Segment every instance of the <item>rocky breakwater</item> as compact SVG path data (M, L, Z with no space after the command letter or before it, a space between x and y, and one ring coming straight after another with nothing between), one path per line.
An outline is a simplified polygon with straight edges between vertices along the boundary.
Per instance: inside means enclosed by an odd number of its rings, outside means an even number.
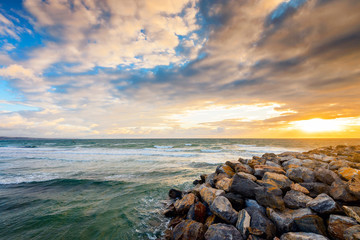
M164 212L165 216L171 218L164 234L164 239L202 239L211 240L246 239L317 240L330 239L345 240L360 239L360 146L335 146L315 149L305 153L287 152L276 155L268 152L261 157L255 157L226 163L217 167L214 173L200 176L200 179L194 181L195 188L185 192L173 189L169 191L170 202Z

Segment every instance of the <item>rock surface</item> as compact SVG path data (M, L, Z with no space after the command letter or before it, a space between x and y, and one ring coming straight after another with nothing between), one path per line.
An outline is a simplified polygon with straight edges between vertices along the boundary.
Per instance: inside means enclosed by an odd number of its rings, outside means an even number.
M335 201L325 193L323 193L319 195L314 199L312 200L307 203L307 207L309 207L316 212L324 214L324 213L328 213L335 212L337 209L337 205Z
M210 209L214 215L215 215L227 222L231 224L235 224L237 220L237 218L238 212L237 212L233 209L231 204L229 200L225 197L223 196L220 196L216 197L210 206Z
M197 240L201 240L203 239L204 229L204 225L201 223L191 220L185 220L176 225L173 231L173 239L175 240L192 239Z
M300 192L292 190L288 191L284 197L284 199L285 205L289 208L305 208L308 202L309 202L314 199L310 197L301 192Z
M231 240L229 239L237 240L241 240L243 239L240 233L234 226L225 224L212 224L208 229L205 234L205 240Z
M290 233L286 233L281 236L280 240L327 240L329 239L321 235L312 233L304 232L288 232Z
M350 227L357 225L357 222L352 218L346 216L336 215L330 215L330 217L328 223L328 231L331 236L336 239L346 240L345 239L344 234L346 230Z

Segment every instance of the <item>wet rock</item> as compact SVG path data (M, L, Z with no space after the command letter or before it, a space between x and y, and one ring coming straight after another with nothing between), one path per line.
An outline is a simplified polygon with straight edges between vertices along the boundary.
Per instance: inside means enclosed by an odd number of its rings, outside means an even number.
M174 206L177 212L181 214L187 212L189 209L194 203L196 199L195 195L192 193L188 193L190 194L186 194L182 199L178 199L175 203Z
M266 213L266 209L262 206L256 201L252 199L246 199L245 202L246 209L248 212L255 211L253 210L259 211L263 214L265 215Z
M270 180L276 183L276 184L279 188L283 190L288 189L289 189L291 185L293 182L286 176L282 174L279 174L271 172L266 172L263 177L262 181Z
M276 228L272 221L267 218L263 213L259 211L254 209L254 210L248 212L251 217L250 225L251 229L255 230L256 229L262 232L263 232L264 235L266 239L271 239L275 236L276 232Z
M345 216L337 215L330 215L328 222L328 231L331 236L336 239L344 240L346 239L344 236L345 231L350 227L357 225L357 222L353 219L349 217Z
M347 216L351 217L357 221L359 224L360 222L360 207L358 206L343 206L343 208Z
M211 205L214 200L217 196L223 195L226 193L222 190L220 190L208 187L202 187L202 189L200 191L200 195L203 200L209 205Z
M326 235L326 229L322 218L316 215L306 215L308 216L304 216L297 218L295 218L294 221L296 225L297 230L300 232L312 232L317 234Z
M353 202L357 200L357 198L351 194L349 192L346 187L346 184L341 181L339 182L333 182L333 184L331 186L329 194L332 198L336 200L340 200L346 202Z
M300 183L300 185L306 188L309 192L309 196L311 197L315 197L320 194L323 193L324 193L328 194L329 192L330 187L326 184L317 182L313 182L309 183Z
M205 205L200 202L198 202L191 206L191 207L188 212L187 216L187 220L188 219L194 220L198 222L205 223L205 221L207 217L207 210Z
M244 239L248 238L247 237L247 229L250 227L251 217L245 209L243 209L239 212L238 217L238 219L236 223L236 227L239 231Z
M289 208L305 208L307 203L312 200L312 198L304 194L304 193L292 190L291 190L287 192L283 199L285 203L285 205Z
M290 187L291 189L292 190L304 193L305 194L309 194L309 191L304 187L297 183L292 183Z
M209 227L205 234L205 240L227 240L232 239L241 240L243 239L240 233L234 226L220 223L218 224L214 224Z
M220 179L222 180L217 181L215 185L217 189L220 189L225 191L229 191L232 179L231 181L231 179L226 177L227 178Z
M315 178L315 173L311 170L307 168L301 167L297 167L299 168L294 168L287 170L286 175L288 178L296 182L314 182Z
M191 220L185 220L176 225L176 226L173 231L173 239L176 240L201 240L203 239L204 229L204 225L201 223Z
M353 177L347 184L347 185L346 189L352 194L360 200L360 176L356 176L358 177Z
M233 208L237 211L238 211L244 207L244 201L241 195L239 194L237 194L230 192L224 195L230 202Z
M238 175L237 174L233 176L232 183L230 187L230 191L233 192L238 193L245 197L250 198L254 198L255 195L254 190L254 189L260 185L257 184L251 180L242 178Z
M175 189L170 189L168 194L171 199L178 199L182 198L182 196L183 192L179 190Z
M255 194L256 200L259 204L263 206L281 210L285 209L285 205L283 199L282 200L282 195L277 193L277 192L270 188L262 187L257 187L259 188L255 188Z
M315 171L315 178L319 181L324 183L328 185L330 185L335 182L341 182L341 180L337 174L330 170L322 168L317 168Z
M231 224L235 224L237 220L237 218L238 212L237 212L233 209L231 204L229 200L225 197L223 196L217 196L210 206L210 209L214 215L218 216L218 217Z
M348 167L343 167L338 170L338 175L339 173L340 177L348 181L349 180L350 180L354 177L359 175L360 171L360 170Z
M285 174L285 172L282 168L269 166L265 165L255 165L254 168L254 175L262 178L266 172L271 172L281 174Z
M327 240L329 239L321 235L313 233L305 232L287 232L289 233L285 233L281 236L280 240Z
M237 173L238 177L245 179L248 179L255 182L257 179L256 177L251 174L250 174L243 172L239 172Z
M235 172L230 166L223 164L225 165L221 165L216 169L216 173L219 173L217 174L222 173L227 174L230 178L233 177L234 173L235 175Z
M345 230L343 235L345 239L350 240L360 240L360 225L355 225L351 227L350 227Z
M321 193L323 194L319 194L318 196L307 203L307 207L309 207L316 212L324 214L325 213L330 213L334 212L338 210L338 207L335 201L325 193Z

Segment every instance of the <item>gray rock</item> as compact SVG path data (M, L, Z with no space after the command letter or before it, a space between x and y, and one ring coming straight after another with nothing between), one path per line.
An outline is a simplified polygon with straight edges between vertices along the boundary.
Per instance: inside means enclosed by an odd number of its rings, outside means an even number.
M312 198L304 194L304 193L292 190L291 190L287 192L283 199L285 203L286 206L290 208L304 208L308 202L312 200Z
M347 216L348 215L350 217L354 218L359 224L360 222L360 207L358 206L343 206L343 208Z
M265 165L255 165L254 168L254 175L262 178L266 172L272 172L280 174L285 174L285 171L280 167L276 167Z
M265 215L266 213L266 209L262 206L256 201L252 199L246 199L245 202L246 209L249 213L249 211L253 211L254 209L261 212L261 213Z
M230 202L226 197L222 196L217 196L210 206L210 209L214 215L215 215L227 222L231 224L235 224L237 220L238 214L232 207L231 203Z
M206 180L205 178L205 183L210 185L211 187L215 187L214 177L217 175L214 173L207 175Z
M295 218L294 221L295 222L297 231L302 232L312 232L317 234L326 235L326 229L322 218L316 215L306 215L308 216L304 216L297 218Z
M273 222L266 217L263 213L258 210L254 209L255 210L249 211L247 210L249 214L251 217L250 226L253 230L257 230L262 232L266 239L271 239L275 236L276 230L276 228Z
M205 240L227 240L231 239L236 240L241 240L243 239L240 233L235 227L231 225L224 224L218 223L220 224L214 224L209 227L205 234Z
M270 166L281 168L281 165L278 164L274 162L267 160L265 164L265 165Z
M329 193L332 198L336 200L340 200L344 202L352 202L357 201L357 198L351 194L349 192L346 187L346 184L341 181L337 182L333 182L331 186L330 191Z
M360 240L360 225L355 225L346 229L343 235L345 239L350 240Z
M293 158L287 161L284 161L282 164L283 167L286 167L290 165L296 165L300 166L302 165L302 161L301 160L296 158Z
M273 190L275 189L264 187L259 187L254 189L255 190L255 194L256 200L259 204L263 206L281 210L285 209L285 205L283 200L282 197L281 192L279 195L278 191Z
M287 170L286 175L288 178L296 182L314 182L315 178L315 173L311 170L307 168L303 167L299 167L295 168L292 168Z
M339 176L337 174L330 170L322 168L317 168L315 171L315 178L319 181L324 183L328 185L330 185L334 182L340 181L341 183L341 180Z
M239 212L238 217L238 219L236 223L236 227L240 232L243 238L246 239L247 237L247 230L249 226L250 228L251 217L245 209L243 209Z
M230 187L230 192L233 192L238 193L247 198L254 198L255 195L254 190L255 188L259 186L258 184L251 180L242 178L238 175L237 174L231 179L233 179L232 183Z
M244 201L241 195L235 193L229 192L224 195L230 202L233 208L237 211L241 210L244 206Z
M269 190L271 193L279 196L283 194L282 190L279 187L275 182L271 180L267 180L263 181L262 180L258 180L257 183L259 184L263 187L269 189Z
M203 186L205 185L200 185L202 186L198 189L200 193L201 198L209 205L211 205L211 204L217 196L221 196L225 195L225 194L224 190L219 190L214 188Z
M248 179L254 181L254 182L258 180L257 179L254 175L247 173L243 172L239 172L237 173L238 177L245 179Z
M277 211L271 208L267 208L266 211L267 211L267 215L272 222L275 223L276 227L279 232L288 232L294 230L293 224L294 226L294 220L289 212L285 211L281 212L282 211Z
M338 211L338 207L335 201L325 193L323 193L319 195L314 199L312 200L307 203L307 207L309 207L316 212L321 213L331 213L336 211L337 209Z
M180 223L176 225L173 231L173 237L172 239L176 240L189 239L200 240L203 238L204 230L204 225L201 223L191 220L185 220L180 222Z
M349 217L345 216L335 215L330 215L328 222L328 231L331 237L337 239L343 240L347 240L344 235L346 230L351 227L357 225L357 222L353 219Z
M300 185L304 187L311 193L308 194L312 197L315 197L320 194L323 193L324 193L328 194L329 192L330 187L326 184L317 182L313 182L309 183L300 183Z
M282 174L279 174L271 172L266 172L264 175L262 180L265 181L270 180L276 183L279 188L283 190L285 189L289 189L291 185L293 182L286 176Z
M321 235L313 233L305 232L287 232L289 233L285 233L281 236L280 240L327 240L329 239Z

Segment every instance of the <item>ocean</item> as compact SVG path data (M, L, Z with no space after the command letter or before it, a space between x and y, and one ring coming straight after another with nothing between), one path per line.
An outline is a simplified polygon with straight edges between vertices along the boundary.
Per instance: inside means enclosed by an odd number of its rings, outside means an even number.
M229 160L236 161L239 157L250 158L254 155L259 156L267 152L279 153L287 151L304 151L323 146L344 144L351 145L360 145L360 139L142 139L100 140L91 139L85 140L44 139L46 140L0 140L0 238L8 240L17 239L158 239L166 226L167 220L161 215L169 188L190 189L192 182L202 174L213 173L217 165Z

